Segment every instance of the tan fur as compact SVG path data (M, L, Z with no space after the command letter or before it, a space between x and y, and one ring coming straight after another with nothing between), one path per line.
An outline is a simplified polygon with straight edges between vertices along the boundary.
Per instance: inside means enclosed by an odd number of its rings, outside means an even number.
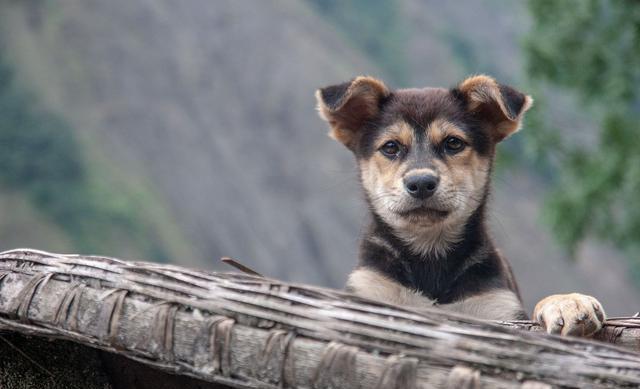
M428 168L422 168L420 169L413 169L406 175L422 175L426 174L437 175L437 173L434 169Z
M334 107L330 107L324 102L320 90L316 90L317 109L321 118L327 121L331 125L330 136L344 144L348 147L352 147L356 132L362 121L377 114L379 110L378 102L381 97L386 96L390 93L388 89L383 82L372 77L366 76L359 76L353 80L338 105ZM343 111L349 111L346 115L340 113Z
M505 289L501 289L469 297L461 301L440 306L445 309L482 319L493 320L510 320L517 316L518 313L522 311L522 305L519 299L514 292Z
M379 153L375 153L370 159L360 161L362 183L378 213L412 249L415 254L433 254L444 257L451 245L459 241L464 222L478 205L481 200L490 165L490 158L482 158L468 146L459 153L450 157L446 163L436 160L432 161L440 179L439 189L432 201L433 206L451 211L451 215L444 221L434 221L426 217L399 217L397 213L403 211L411 200L404 189L403 178L408 174L418 174L415 170L407 171L404 163L389 159ZM399 122L389 127L376 141L376 146L381 146L390 140L396 140L409 149L414 140L412 128L406 122ZM431 141L440 143L450 136L456 136L466 142L466 135L453 124L444 120L436 120L425 130Z
M353 271L350 275L347 282L347 288L353 291L356 295L373 300L395 305L419 307L422 306L431 306L435 303L418 292L407 288L376 271L366 268L360 268Z
M533 318L546 328L547 333L566 335L589 336L601 329L606 316L602 306L594 297L576 293L571 294L553 295L547 297L543 299L534 307Z
M353 133L344 129L345 128L336 127L332 127L332 128L329 133L329 137L344 144L344 145L348 145L352 144L353 140Z
M377 271L366 268L359 268L351 273L347 282L347 287L357 295L366 298L390 304L413 307L435 306L435 302L429 299L418 292L410 289L390 279ZM443 309L487 320L509 320L522 310L520 300L513 292L506 290L496 290L470 297L461 301L449 304L439 305Z
M484 236L486 226L465 223L486 199L489 172L497 143L519 130L524 113L531 107L533 100L528 96L487 76L480 75L466 78L454 91L441 88L401 89L391 93L382 81L369 77L358 77L352 81L323 88L316 92L319 114L331 127L331 136L347 146L357 156L363 186L375 215L369 236L365 236L361 252L361 266L349 276L347 287L360 296L400 306L429 306L435 303L420 292L449 300L450 296L466 296L463 300L441 305L445 309L480 318L504 320L523 317L523 310L509 265L497 256L491 240ZM575 335L589 335L601 328L605 316L600 302L589 296L571 294L550 296L536 306L534 317L544 325L548 332ZM460 268L450 271L440 265L456 242L460 242L463 237L471 244L476 237L483 238L480 245L463 259ZM423 271L413 259L435 261L430 264L438 276L421 274L411 282L421 291L405 287L394 279ZM475 283L486 281L499 288L478 294L456 283L464 273L474 278ZM468 146L457 150L446 149L443 144L449 136L458 137ZM388 155L380 148L390 140L402 145L398 155ZM495 271L470 271L473 266L484 263ZM404 180L409 177L428 185L417 191L414 184ZM453 258L460 259L458 254L464 255L464 243ZM458 122L465 126L464 130L456 126ZM398 238L405 243L395 245ZM427 175L437 176L437 182ZM390 233L395 239L385 239ZM399 258L403 263L391 263Z
M436 257L443 257L449 252L452 245L460 241L462 234L462 225L448 220L447 221L428 225L420 225L419 228L411 229L411 221L403 221L397 222L400 226L396 231L401 239L409 245L413 253L419 255L432 255Z
M396 212L402 210L402 204L407 195L402 182L404 170L398 163L390 160L381 155L377 152L369 161L361 161L361 176L363 185L370 197L373 205L380 216L397 232L399 237L408 243L417 254L432 253L439 255L444 255L452 243L457 242L462 231L460 222L449 218L443 222L436 223L426 218L400 218Z
M532 106L533 100L530 96L526 95L524 105L517 116L511 116L501 95L498 83L491 77L484 75L477 75L465 79L458 87L460 91L468 96L470 103L470 109L475 110L479 109L484 105L498 104L497 105L502 113L502 118L495 123L495 132L497 135L497 140L501 140L511 135L519 130L521 126L523 114Z
M395 123L386 128L384 132L380 135L376 141L375 148L379 148L389 141L395 141L408 148L410 148L415 141L414 136L413 130L409 124L403 121Z
M454 124L446 120L442 119L435 119L429 126L427 130L428 137L431 144L439 144L443 142L447 137L451 136L455 136L468 143L467 135L459 128Z
M404 173L404 165L388 158L379 153L375 153L369 160L360 161L363 169L362 176L365 190L370 194L377 197L376 194L380 192L395 192L400 193L403 189L401 180ZM376 140L376 148L380 147L389 141L398 141L405 147L411 147L413 140L412 132L409 125L403 122L399 122L387 128L385 132Z

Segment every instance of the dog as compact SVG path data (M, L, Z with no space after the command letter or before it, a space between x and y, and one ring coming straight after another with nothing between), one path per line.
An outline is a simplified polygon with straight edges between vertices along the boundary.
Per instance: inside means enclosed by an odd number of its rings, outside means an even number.
M361 241L359 264L348 278L346 289L362 297L397 305L417 307L437 305L441 308L482 319L501 320L523 320L527 318L510 265L496 249L488 231L486 218L492 168L497 144L520 129L524 114L532 105L532 98L485 75L468 77L454 88L390 89L379 79L364 76L316 90L317 108L321 117L329 124L331 137L345 145L355 156L371 219ZM532 316L551 334L590 336L602 327L605 317L603 306L594 297L574 293L547 297L536 305Z

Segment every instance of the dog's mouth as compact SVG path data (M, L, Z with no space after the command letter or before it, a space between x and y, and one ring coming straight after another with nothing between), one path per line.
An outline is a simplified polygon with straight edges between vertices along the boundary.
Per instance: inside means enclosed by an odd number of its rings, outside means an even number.
M444 219L449 215L450 211L443 210L424 206L420 206L408 210L399 212L399 215L406 218L427 218L433 220L440 220Z

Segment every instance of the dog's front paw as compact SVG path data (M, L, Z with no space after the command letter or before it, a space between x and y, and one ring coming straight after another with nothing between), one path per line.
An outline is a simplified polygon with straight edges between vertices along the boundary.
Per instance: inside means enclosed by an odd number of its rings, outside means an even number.
M605 318L605 313L601 304L594 297L576 293L571 294L557 295L549 296L541 300L535 307L533 316L546 330L549 334L556 334L578 336L589 336L601 329Z

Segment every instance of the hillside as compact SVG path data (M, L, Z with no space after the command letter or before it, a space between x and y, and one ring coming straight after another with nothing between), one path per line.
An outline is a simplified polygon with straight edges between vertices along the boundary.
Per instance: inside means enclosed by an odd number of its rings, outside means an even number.
M290 0L264 1L205 1L61 0L57 2L12 2L0 4L0 26L6 51L22 82L36 93L46 107L67 119L96 169L120 184L110 189L136 193L147 224L161 231L153 239L175 239L168 251L179 263L206 268L218 267L218 257L229 255L267 275L290 280L340 287L355 262L358 235L364 214L352 158L342 147L326 137L326 129L315 113L314 89L361 73L385 76L375 59L348 37L338 23L305 2ZM490 72L510 81L521 80L518 42L527 25L525 10L513 5L505 10L498 1L466 2L466 6L442 6L436 1L403 0L400 19L409 21L403 61L409 70L405 82L412 85L450 85L471 72ZM638 298L623 269L605 265L617 288L609 291L598 281L601 272L569 263L538 222L541 192L530 191L536 182L531 172L520 169L515 180L498 179L495 200L497 238L513 262L528 305L543 294L563 288L595 292L611 311L623 313L624 304ZM69 250L68 237L52 231L46 241L15 238L2 242L2 248L26 244L56 250ZM52 229L51 222L25 211L18 217ZM115 246L111 255L133 255ZM138 251L154 260L153 253Z
M172 2L85 2L63 1L48 9L17 6L6 9L6 27L16 39L8 42L26 82L39 91L50 107L63 114L79 130L79 137L115 169L135 175L155 187L188 240L194 245L199 264L210 267L222 255L231 255L251 262L264 272L291 279L338 284L341 276L335 277L346 264L334 253L340 252L354 258L355 240L350 232L358 229L358 199L353 195L345 202L344 185L350 186L348 193L355 193L350 157L326 138L326 130L315 114L313 92L318 85L350 77L356 69L374 69L345 45L305 7L295 2L251 4L231 1L213 8L206 2L189 2L179 7ZM327 267L322 258L336 257L335 268ZM263 22L272 18L283 21L278 26ZM321 193L315 183L325 183ZM29 26L29 18L38 19Z

